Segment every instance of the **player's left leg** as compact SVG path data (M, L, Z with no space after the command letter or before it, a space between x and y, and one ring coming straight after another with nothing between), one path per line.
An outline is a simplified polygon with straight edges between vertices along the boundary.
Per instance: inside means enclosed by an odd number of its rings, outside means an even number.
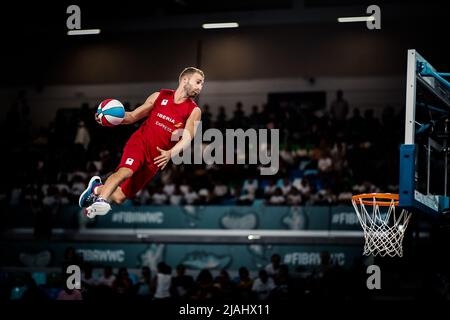
M124 182L124 181L132 176L134 172L133 170L127 167L120 167L116 172L109 176L105 183L101 188L99 193L99 197L104 199L108 201L113 199L110 199L112 194L116 191L118 186Z
M95 176L90 179L87 187L84 191L79 198L79 206L83 208L88 207L96 201L98 197L101 193L104 187L99 176ZM122 204L127 198L119 185L115 190L110 196L110 200L117 204Z
M96 215L106 215L111 209L110 200L120 203L124 201L124 196L128 196L127 192L123 189L118 191L118 186L129 180L133 180L132 177L135 178L133 174L137 171L144 165L146 157L146 150L142 140L138 135L133 134L125 145L120 163L114 173L110 175L103 186L97 186L94 192L98 195L95 200L84 212L87 217L92 218Z
M116 172L109 176L104 185L96 189L98 196L93 204L86 208L85 215L92 219L96 215L104 215L108 213L111 209L110 200L115 200L111 196L116 193L116 200L120 199L122 204L124 200L120 193L123 194L122 190L118 191L118 186L133 175L133 170L129 168L125 167L120 167Z

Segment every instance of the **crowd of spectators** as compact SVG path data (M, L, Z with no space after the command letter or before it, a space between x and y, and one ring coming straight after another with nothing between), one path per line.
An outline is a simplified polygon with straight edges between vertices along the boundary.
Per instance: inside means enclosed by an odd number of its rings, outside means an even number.
M141 302L208 303L221 302L262 303L322 301L364 301L380 299L402 299L418 299L432 301L448 301L450 297L450 277L446 268L426 261L397 261L395 265L381 260L375 263L383 268L382 290L368 290L366 286L368 276L367 269L368 262L361 257L355 260L350 267L345 268L334 262L327 250L320 253L320 264L313 266L288 267L277 252L273 254L267 264L256 271L250 272L246 266L241 266L238 270L190 269L180 263L173 268L162 260L154 266L142 266L133 270L124 266L96 265L84 261L72 246L66 249L64 262L60 271L0 271L0 297L1 301L12 300L21 300L35 303L53 300L65 300L104 301L108 302L119 301ZM76 284L66 272L66 266L74 264L81 267L81 280L80 287L74 288L66 283Z
M330 106L305 106L288 103L275 105L253 106L249 115L244 113L242 103L238 102L230 117L225 107L220 106L217 116L213 118L208 105L203 105L202 122L203 131L209 128L217 128L223 132L227 129L280 129L280 160L278 174L271 176L260 175L258 165L224 164L214 164L170 165L131 201L136 205L220 204L252 205L256 200L271 205L337 204L349 202L352 194L366 192L396 192L398 187L398 147L401 138L402 118L390 105L382 111L380 120L374 116L374 110L367 108L362 116L358 108L351 109L341 90ZM1 143L8 151L8 156L1 160L7 170L5 179L1 183L0 200L10 207L24 202L37 206L54 207L58 205L74 204L91 176L100 175L104 180L114 170L119 162L125 142L141 123L111 128L101 127L94 120L94 108L85 103L79 108L60 109L48 127L35 129L30 114L30 104L23 92L7 113ZM125 102L126 110L136 108Z
M114 268L109 265L95 266L88 262L83 262L82 257L77 255L74 248L68 247L65 254L72 252L71 256L77 260L65 260L61 272L1 272L0 285L3 300L7 299L37 302L47 300L73 300L108 301L132 299L136 301L213 302L221 301L266 302L286 301L302 298L321 299L325 298L340 299L347 299L359 294L357 282L360 276L364 276L362 266L356 267L348 271L331 262L328 252L322 252L322 263L313 269L298 268L291 271L278 254L273 254L267 264L253 275L246 266L242 266L234 273L226 269L218 270L207 269L197 270L187 270L183 264L176 265L175 269L161 260L153 269L147 266L131 270L125 267ZM67 281L71 281L65 271L65 266L74 263L82 267L80 288L69 288ZM346 290L341 289L346 282Z

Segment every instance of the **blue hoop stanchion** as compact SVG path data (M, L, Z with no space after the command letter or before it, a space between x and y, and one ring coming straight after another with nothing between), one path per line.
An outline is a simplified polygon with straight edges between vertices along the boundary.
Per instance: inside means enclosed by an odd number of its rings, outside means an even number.
M450 89L450 82L449 82L442 77L445 76L450 76L450 73L439 73L432 70L429 66L429 65L423 62L419 62L417 68L418 71L421 76L426 77L433 77L445 86L449 91Z

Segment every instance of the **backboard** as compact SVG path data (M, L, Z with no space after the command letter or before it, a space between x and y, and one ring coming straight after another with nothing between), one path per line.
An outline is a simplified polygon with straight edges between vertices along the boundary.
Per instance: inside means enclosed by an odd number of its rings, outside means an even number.
M440 73L415 50L408 50L407 69L406 96L405 123L405 142L400 148L400 158L399 207L414 209L430 214L437 215L449 208L449 150L450 143L449 139L450 125L449 121L450 109L450 84L443 78L449 75Z

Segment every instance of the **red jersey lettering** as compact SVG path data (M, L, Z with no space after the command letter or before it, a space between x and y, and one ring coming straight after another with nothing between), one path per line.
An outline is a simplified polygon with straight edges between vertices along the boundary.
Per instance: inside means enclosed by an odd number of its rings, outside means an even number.
M183 102L178 104L174 103L174 98L175 90L161 90L147 119L133 135L140 139L145 146L148 162L153 163L153 159L161 154L157 150L158 147L164 150L169 150L179 141L171 141L171 137L177 129L181 129L185 127L186 122L194 108L198 106L196 104L190 97Z

